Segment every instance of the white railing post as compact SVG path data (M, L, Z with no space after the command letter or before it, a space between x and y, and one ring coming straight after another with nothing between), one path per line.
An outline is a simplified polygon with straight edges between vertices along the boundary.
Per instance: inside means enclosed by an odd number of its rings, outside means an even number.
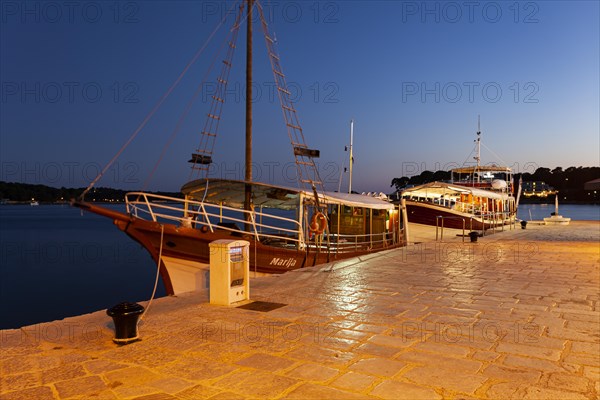
M150 207L150 203L148 199L148 197L144 192L144 200L151 216L153 221L156 222L157 222L157 220L156 216L153 211L151 205Z
M259 241L260 241L256 227L255 214L253 211L247 211L245 212L249 213L255 236L256 240Z
M200 207L201 209L207 224L212 234L214 231L214 230L208 214L205 208L205 207L204 203L201 203Z

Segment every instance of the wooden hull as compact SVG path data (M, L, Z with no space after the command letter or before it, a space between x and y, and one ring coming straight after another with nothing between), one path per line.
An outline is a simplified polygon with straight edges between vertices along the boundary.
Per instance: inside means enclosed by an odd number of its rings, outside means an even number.
M491 229L495 224L490 221L484 221L478 216L460 212L444 207L424 202L419 202L406 200L408 222L433 226L442 225L442 219L437 217L443 217L444 228L457 229L463 230L463 221L465 231ZM504 224L500 220L495 226Z
M205 279L200 275L205 274L210 262L209 243L219 239L244 240L250 242L250 270L265 273L283 273L295 269L307 267L397 247L399 244L388 244L377 247L362 246L345 252L336 252L332 245L328 252L325 247L318 250L313 246L307 246L305 250L292 247L282 247L282 243L271 245L255 241L253 236L247 235L243 232L234 232L217 229L213 232L170 224L161 224L121 213L88 203L74 203L75 206L112 219L117 227L146 248L157 264L161 253L160 273L167 293L171 295L193 290L205 284Z

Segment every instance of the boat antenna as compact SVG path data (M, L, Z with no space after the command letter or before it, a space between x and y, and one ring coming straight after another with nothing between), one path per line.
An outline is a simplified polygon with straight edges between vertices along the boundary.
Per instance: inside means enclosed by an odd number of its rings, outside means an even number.
M353 155L353 132L354 122L353 118L350 122L350 137L349 158L349 184L348 193L351 194L352 192L352 182L353 164L354 160Z
M339 178L338 183L338 188L337 193L341 192L341 188L343 175L347 170L345 166L345 158L342 158L342 160L340 164L341 165ZM348 147L346 145L344 151L348 151Z
M477 154L474 158L476 160L477 164L476 173L477 171L477 182L481 181L480 180L480 176L479 172L480 168L481 152L481 140L480 119L480 115L478 115L478 120L477 139L475 140L476 144Z

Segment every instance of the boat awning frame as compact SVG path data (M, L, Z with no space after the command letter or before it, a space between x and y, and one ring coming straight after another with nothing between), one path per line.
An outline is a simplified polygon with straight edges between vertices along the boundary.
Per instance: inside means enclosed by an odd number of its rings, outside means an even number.
M510 167L490 165L483 165L479 166L473 166L456 168L451 170L452 173L463 174L469 174L485 172L512 173L512 169Z
M203 200L213 204L221 204L236 208L244 208L246 187L250 185L252 192L252 198L253 206L289 210L298 208L300 197L314 200L314 192L306 190L262 183L220 179L200 179L186 183L181 189L182 193L199 201ZM336 204L349 206L383 210L391 210L395 208L392 203L377 198L364 195L332 192L318 193L320 204Z
M498 193L490 191L442 182L438 182L436 181L407 189L402 192L402 196L409 194L413 194L417 196L421 195L427 197L439 197L442 195L454 192L458 194L470 194L474 196L499 200L506 199L508 196ZM434 194L439 194L439 196L429 196Z

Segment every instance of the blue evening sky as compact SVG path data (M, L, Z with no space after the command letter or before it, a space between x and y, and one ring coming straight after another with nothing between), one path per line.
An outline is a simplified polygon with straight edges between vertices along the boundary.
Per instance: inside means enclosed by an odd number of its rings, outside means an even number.
M599 166L599 88L599 3L595 1L480 1L472 2L418 1L263 1L300 117L309 147L321 149L319 167L328 189L337 190L341 171L347 164L344 146L349 144L349 120L355 119L355 156L353 190L389 192L392 178L428 170L447 169L468 161L480 114L484 142L494 153L482 149L483 163L505 163L519 172L532 172L538 167ZM7 1L0 2L0 180L74 187L85 186L122 146L234 4L230 1L91 1L87 2ZM185 106L202 80L234 19L231 14L174 92L97 185L131 189L142 188L161 155ZM254 153L255 179L293 186L293 157L278 101L260 27L255 24L255 87L259 89L254 106ZM243 179L245 36L245 25L240 33L214 158L216 177ZM190 178L188 159L198 144L217 70L213 70L186 121L166 152L146 189L176 191ZM347 188L348 173L343 175L342 191Z

